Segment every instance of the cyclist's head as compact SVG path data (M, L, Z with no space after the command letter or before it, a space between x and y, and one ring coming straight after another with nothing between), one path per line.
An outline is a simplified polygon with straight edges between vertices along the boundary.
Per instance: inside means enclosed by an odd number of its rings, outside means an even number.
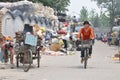
M88 21L84 21L83 26L84 24L85 29L86 28L90 26L90 23Z

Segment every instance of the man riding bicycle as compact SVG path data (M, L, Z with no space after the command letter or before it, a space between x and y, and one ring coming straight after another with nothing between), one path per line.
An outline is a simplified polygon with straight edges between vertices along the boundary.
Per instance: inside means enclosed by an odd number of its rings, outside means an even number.
M78 40L86 41L87 40L91 40L91 42L94 38L94 33L93 29L88 21L86 21L83 23L83 27L80 31L78 35ZM81 63L83 63L84 59L84 49L82 49L81 52ZM92 51L92 45L90 45L89 52L89 57L91 57Z

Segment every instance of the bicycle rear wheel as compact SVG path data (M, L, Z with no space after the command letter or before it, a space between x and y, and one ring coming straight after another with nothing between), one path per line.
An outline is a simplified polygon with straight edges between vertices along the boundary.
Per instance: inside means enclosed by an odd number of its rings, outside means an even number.
M37 53L37 59L38 67L37 65L38 69L40 66L40 61L41 55L40 54L40 50L38 50Z
M18 69L19 66L20 56L19 52L16 57L16 66Z
M84 55L84 69L88 68L87 67L88 55L88 50L86 48Z
M23 56L23 68L24 72L28 72L31 66L32 62L32 51L30 49L26 51Z

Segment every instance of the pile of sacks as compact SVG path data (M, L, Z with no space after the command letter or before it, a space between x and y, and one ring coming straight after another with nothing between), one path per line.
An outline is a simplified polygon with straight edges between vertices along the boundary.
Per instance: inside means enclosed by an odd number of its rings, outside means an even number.
M54 38L53 37L52 42L50 46L50 50L52 51L56 51L54 52L60 51L61 47L61 44L60 46L58 38Z
M25 5L29 6L27 10L28 10L28 12L35 13L35 15L42 17L44 17L48 18L52 20L57 20L58 19L57 16L54 15L55 12L53 8L46 6L45 6L41 3L34 3L30 1L25 0L27 1L20 1L12 3L8 2L7 3L3 2L0 2L0 6L3 7L10 9L13 8L11 9L20 8L21 11L21 7L23 9L23 11L27 11L25 10L27 9L23 8L22 7L27 6ZM19 6L19 7L18 8L18 6ZM24 6L23 6L23 5L24 5Z
M33 34L35 35L39 35L37 36L42 37L42 32L37 24L33 26Z
M39 16L44 17L55 20L59 19L57 18L58 17L53 14L55 13L53 8L46 6L42 5L44 4L38 3L34 3L35 14Z

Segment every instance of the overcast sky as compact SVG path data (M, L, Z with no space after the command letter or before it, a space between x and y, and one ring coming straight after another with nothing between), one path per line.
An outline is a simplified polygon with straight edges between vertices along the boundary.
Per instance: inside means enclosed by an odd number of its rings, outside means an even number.
M78 16L78 14L79 14L82 7L83 6L87 7L87 8L90 12L91 9L95 9L97 13L98 12L99 14L100 10L97 6L95 2L91 2L91 0L70 0L71 2L70 6L68 7L69 11L68 14L71 14L73 16L74 15Z

